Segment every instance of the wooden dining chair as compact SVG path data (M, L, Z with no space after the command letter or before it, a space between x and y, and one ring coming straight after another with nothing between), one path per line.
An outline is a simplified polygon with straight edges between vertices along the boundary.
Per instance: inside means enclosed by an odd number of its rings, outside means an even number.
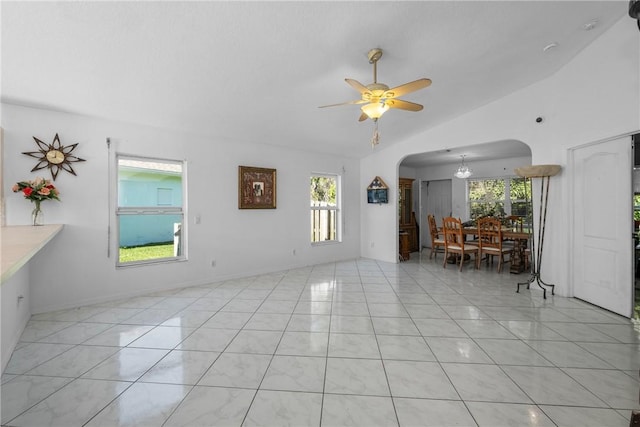
M504 218L504 224L505 228L518 232L523 232L523 217L515 215L510 215ZM505 239L504 246L509 247L515 248L516 244L514 240L509 239Z
M499 259L498 266L498 272L502 272L502 268L505 261L505 255L509 254L509 262L512 258L514 249L513 246L505 246L503 241L502 230L502 224L499 219L490 217L478 219L478 229L480 257L487 256L487 265L489 262L489 256L493 264L493 257L497 255Z
M514 230L512 231L523 232L523 222L524 218L520 216L515 215L512 215L505 217L505 227Z
M523 223L524 225L524 217L515 215L510 215L505 218L505 227L514 231L519 232L523 232L524 230ZM525 243L525 247L522 251L523 260L524 266L525 271L529 269L530 257L531 253L529 248L526 247L526 241ZM503 245L507 247L513 247L515 251L518 247L518 243L522 245L522 242L516 242L510 239L505 239Z
M444 242L445 251L443 267L446 268L447 261L449 256L454 256L459 255L460 261L459 271L461 271L465 259L465 255L473 253L474 255L475 267L477 269L479 265L479 246L467 244L465 242L462 223L459 219L451 217L445 217L443 220Z
M442 231L438 229L434 215L428 214L427 216L428 222L431 238L431 250L429 258L431 258L435 253L435 257L437 260L437 255L438 249L444 250L445 241L444 240L444 236Z

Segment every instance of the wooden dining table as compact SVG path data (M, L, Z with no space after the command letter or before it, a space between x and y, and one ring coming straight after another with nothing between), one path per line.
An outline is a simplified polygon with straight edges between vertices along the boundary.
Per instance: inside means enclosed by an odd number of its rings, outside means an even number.
M525 251L528 246L528 242L532 235L527 231L518 231L511 228L502 228L502 235L504 240L512 240L514 243L514 250L510 264L510 273L518 274L524 271L526 267L526 256ZM463 227L463 234L466 236L478 236L478 227Z

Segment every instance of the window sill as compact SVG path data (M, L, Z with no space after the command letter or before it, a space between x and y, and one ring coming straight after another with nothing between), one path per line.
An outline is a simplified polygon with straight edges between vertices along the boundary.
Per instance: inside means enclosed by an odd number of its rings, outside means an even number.
M145 261L140 261L122 264L116 264L116 269L123 269L148 266L162 264L167 264L185 262L189 260L185 257L181 258L167 258L157 259Z
M340 244L341 242L342 241L334 240L330 240L332 241L313 242L311 244L312 247L318 246L322 246Z

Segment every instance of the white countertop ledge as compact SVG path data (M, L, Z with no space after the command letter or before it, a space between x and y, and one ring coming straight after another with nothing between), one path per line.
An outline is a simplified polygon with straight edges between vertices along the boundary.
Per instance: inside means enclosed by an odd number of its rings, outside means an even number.
M1 271L0 284L3 284L11 277L22 267L41 249L62 230L63 224L53 224L55 225L31 226L12 226L0 227L1 253L0 252L1 264Z

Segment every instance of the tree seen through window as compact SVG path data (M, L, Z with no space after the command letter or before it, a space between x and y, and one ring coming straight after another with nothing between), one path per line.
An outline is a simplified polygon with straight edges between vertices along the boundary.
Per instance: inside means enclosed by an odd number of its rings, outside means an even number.
M525 218L525 224L531 224L531 209L529 199L531 195L531 190L527 186L526 178L515 177L510 178L471 179L467 181L468 185L468 198L470 218L474 220L482 217L489 216L504 217L510 215L517 215Z
M335 175L312 175L310 179L311 237L311 243L334 241L339 241L339 223L340 219L339 210L339 177Z

